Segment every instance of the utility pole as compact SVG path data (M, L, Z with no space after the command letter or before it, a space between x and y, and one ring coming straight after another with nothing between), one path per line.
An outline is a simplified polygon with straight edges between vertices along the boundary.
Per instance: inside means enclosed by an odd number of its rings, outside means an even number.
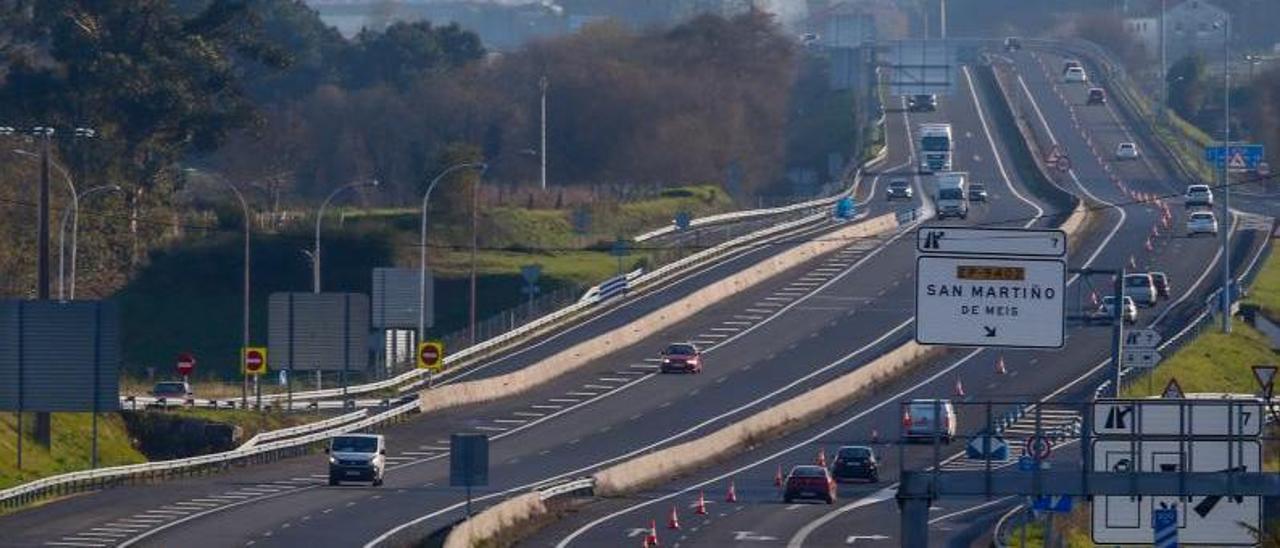
M1223 198L1222 203L1222 213L1219 224L1222 249L1221 257L1222 285L1221 311L1222 315L1222 333L1231 333L1231 301L1230 240L1231 226L1229 163L1227 153L1222 157L1221 185ZM1231 140L1230 115L1230 94L1231 90L1230 75L1230 20L1228 15L1223 21L1224 41L1224 145L1229 153Z
M41 139L38 227L38 280L37 295L39 300L50 300L50 259L49 255L50 239L50 229L49 225L50 211L50 153L51 141L55 131L51 126L34 127L33 133ZM37 443L47 447L51 446L51 412L37 412L35 416L35 426L34 437Z
M477 289L476 266L476 256L478 240L478 197L479 180L472 183L471 226L470 275L469 300L469 335L470 345L475 345L477 337L476 329L477 311L476 303Z

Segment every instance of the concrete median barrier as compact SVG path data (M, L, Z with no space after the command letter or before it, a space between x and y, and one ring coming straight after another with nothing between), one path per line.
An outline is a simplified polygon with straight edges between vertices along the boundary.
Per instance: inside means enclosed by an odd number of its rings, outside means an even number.
M595 475L595 494L599 496L620 496L668 481L680 475L747 450L758 444L814 422L885 380L889 379L935 350L909 342L830 382L698 439L641 456L599 471Z
M885 214L838 230L773 256L634 321L591 340L582 342L518 371L490 378L453 384L423 391L419 399L422 411L427 412L494 400L522 393L617 351L635 344L726 299L736 295L802 264L842 248L854 239L874 237L896 229L898 225L894 214Z
M493 544L506 532L547 513L546 505L537 492L531 492L507 500L490 507L455 526L446 537L443 548L468 548Z

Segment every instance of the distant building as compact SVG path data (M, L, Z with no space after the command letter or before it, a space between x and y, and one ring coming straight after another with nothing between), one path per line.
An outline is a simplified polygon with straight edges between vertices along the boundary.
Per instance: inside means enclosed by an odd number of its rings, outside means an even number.
M1179 2L1169 0L1164 14L1166 54L1170 64L1194 52L1209 56L1222 51L1225 36L1221 27L1215 28L1215 23L1229 21L1231 17L1227 11L1205 0L1183 0ZM1125 30L1155 56L1160 53L1161 15L1159 3L1149 2L1145 6L1139 7L1130 6L1124 18Z

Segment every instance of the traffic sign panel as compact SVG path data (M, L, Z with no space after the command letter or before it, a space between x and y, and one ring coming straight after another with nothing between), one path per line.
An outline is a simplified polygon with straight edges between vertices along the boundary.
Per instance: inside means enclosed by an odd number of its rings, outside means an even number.
M1255 378L1263 392L1264 398L1270 400L1272 395L1275 375L1278 367L1274 365L1256 365L1251 368Z
M266 347L249 347L242 350L242 370L245 375L262 375L266 373L268 368L268 363L267 358L268 352Z
M1024 442L1023 449L1024 455L1032 457L1035 460L1046 460L1052 453L1053 444L1047 437L1041 436L1029 436Z
M966 447L966 456L971 459L1004 461L1008 459L1009 454L1008 445L1001 436L984 433L974 437Z
M1225 161L1229 169L1233 171L1240 171L1255 170L1262 161L1265 154L1264 146L1256 144L1236 144L1228 147L1219 145L1205 148L1205 160L1220 169Z
M1162 335L1157 331L1153 329L1130 329L1125 331L1124 347L1149 348L1156 348L1163 340Z
M1123 366L1134 368L1154 368L1162 359L1162 355L1152 347L1139 347L1127 348L1127 347L1122 350L1121 362Z
M1067 238L1064 231L1053 229L1012 229L988 228L931 227L917 229L917 248L921 253L951 255L1010 255L1024 257L1065 257L1067 249Z
M1164 399L1185 399L1185 394L1176 379L1171 377L1163 391L1161 397Z
M916 322L916 341L923 344L1049 348L1062 348L1065 332L1065 293L1066 262L1061 260L969 257L949 257L922 255L917 261Z
M1067 513L1071 511L1072 503L1072 497L1064 495L1043 495L1032 498L1032 509L1042 512Z
M442 341L425 341L418 344L417 361L417 367L420 369L429 369L433 372L440 372L444 367L444 345Z
M1118 496L1096 496L1092 508L1092 533L1095 544L1142 544L1152 542L1154 532L1152 526L1156 510L1176 507L1180 529L1179 540L1185 544L1238 545L1253 545L1257 542L1243 524L1257 528L1261 522L1261 497L1228 497L1193 495L1181 499L1177 496L1149 495L1140 497ZM1189 472L1218 472L1230 470L1252 472L1261 470L1261 444L1255 440L1223 441L1144 441L1140 444L1127 440L1095 440L1093 447L1093 471L1098 472L1138 472L1179 473L1185 465Z
M177 365L176 367L179 374L185 377L190 375L195 370L196 360L193 354L189 352L181 352L177 358Z
M1106 399L1096 401L1093 405L1093 430L1098 436L1113 437L1117 436L1130 437L1146 435L1226 436L1253 437L1260 435L1263 418L1261 401L1256 399L1120 400Z

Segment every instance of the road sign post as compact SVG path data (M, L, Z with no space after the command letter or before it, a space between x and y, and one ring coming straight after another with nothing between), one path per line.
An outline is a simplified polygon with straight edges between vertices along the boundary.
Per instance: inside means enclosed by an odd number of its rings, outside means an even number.
M418 344L417 361L417 367L420 369L426 369L434 373L438 373L442 371L444 367L444 345L442 341L425 341Z

